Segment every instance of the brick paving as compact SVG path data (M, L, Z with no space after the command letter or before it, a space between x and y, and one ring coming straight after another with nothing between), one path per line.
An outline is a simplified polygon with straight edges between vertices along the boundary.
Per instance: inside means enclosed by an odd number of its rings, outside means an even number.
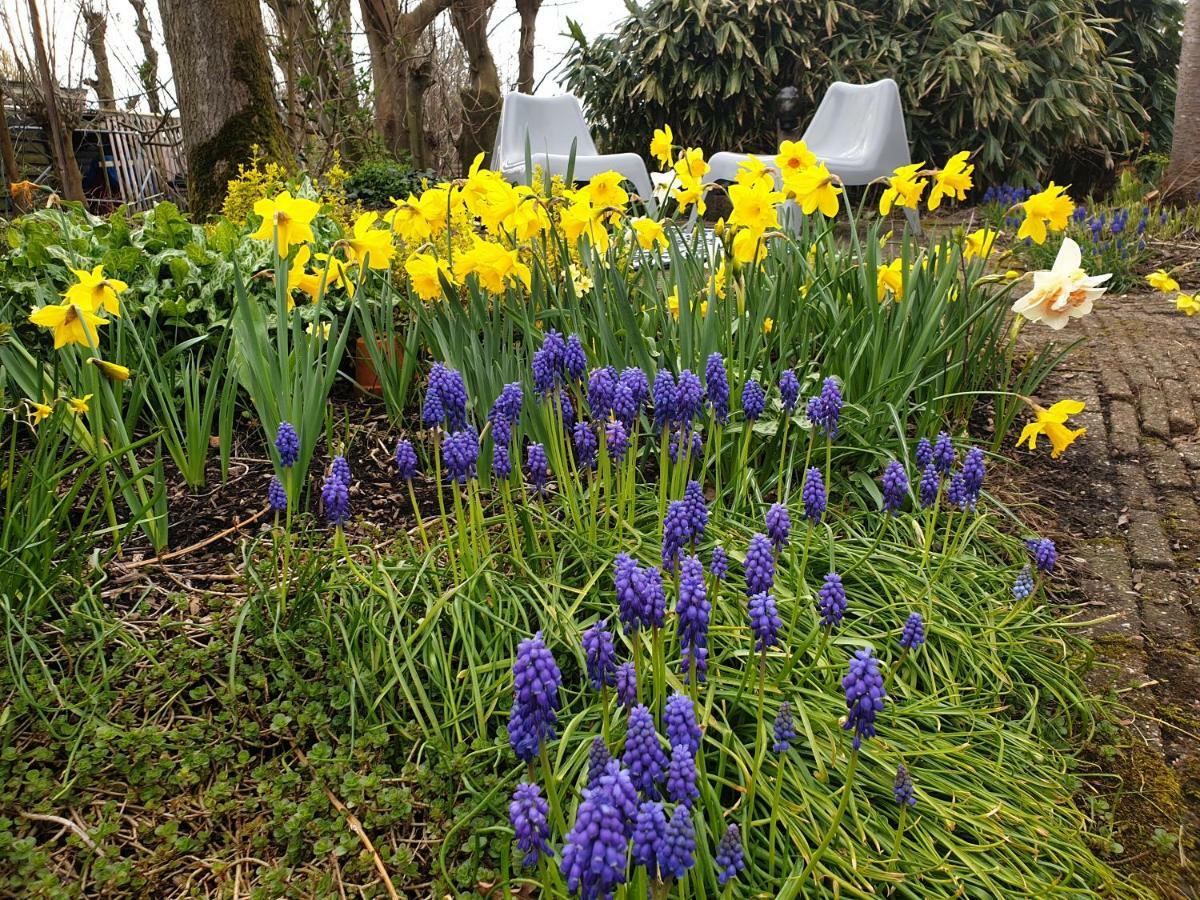
M1044 470L1050 478L1066 481L1061 524L1072 533L1066 549L1076 567L1086 615L1106 619L1089 627L1101 663L1095 683L1103 690L1114 691L1134 712L1128 728L1174 776L1156 800L1162 810L1162 827L1181 833L1180 862L1192 855L1191 865L1181 865L1178 889L1159 886L1166 896L1200 896L1200 864L1195 843L1200 832L1200 432L1200 317L1191 320L1173 311L1170 303L1155 294L1104 297L1093 315L1073 323L1087 338L1039 393L1044 406L1064 397L1084 401L1087 409L1075 421L1089 430L1062 458Z

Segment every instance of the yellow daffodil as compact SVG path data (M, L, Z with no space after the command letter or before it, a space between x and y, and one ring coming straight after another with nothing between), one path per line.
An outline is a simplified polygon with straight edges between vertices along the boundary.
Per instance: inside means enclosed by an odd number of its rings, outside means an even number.
M307 245L302 245L289 265L287 276L287 311L291 312L295 305L293 294L294 290L300 290L315 299L320 291L321 275L307 271L307 266L311 259L311 248Z
M944 167L934 174L934 181L928 199L928 208L932 211L938 208L943 197L950 197L960 201L966 199L966 193L973 185L971 175L975 166L967 163L970 151L961 151L950 158Z
M421 300L428 302L441 299L443 295L442 278L453 286L454 282L452 273L447 264L442 260L429 253L414 253L406 260L405 267L413 289Z
M263 219L258 229L251 237L262 240L275 240L277 253L282 257L287 257L292 245L313 241L312 222L320 208L317 202L304 198L293 197L290 192L285 190L273 198L263 198L255 202L253 211Z
M125 366L110 362L94 357L88 357L87 363L93 365L103 374L111 380L124 382L129 380L131 376L131 371Z
M54 338L54 348L57 350L70 343L86 347L92 346L97 340L96 328L108 324L106 320L87 307L83 307L69 302L64 302L60 304L49 305L33 310L28 320L32 323L52 330Z
M880 265L877 271L877 298L881 303L889 293L898 301L903 299L904 287L904 281L903 262L902 258L896 258L886 265Z
M777 206L784 198L782 194L774 190L772 184L759 181L751 185L737 184L730 185L728 195L732 205L732 211L726 224L747 229L756 237L761 236L767 230L779 228Z
M666 300L667 308L674 319L679 319L680 315L680 301L677 287L673 287L671 293L667 296Z
M1033 272L1033 288L1013 304L1012 311L1032 321L1040 321L1055 330L1061 330L1071 318L1078 318L1091 313L1094 300L1105 293L1106 288L1101 286L1111 278L1110 274L1089 276L1081 268L1082 256L1078 244L1069 237L1064 239L1051 270Z
M608 171L592 177L588 183L580 192L596 207L609 207L623 210L629 199L629 194L622 186L625 177L620 173L613 171Z
M513 231L519 241L528 241L548 230L552 224L543 203L528 186L522 185L515 188L518 204L516 209L506 222L505 227Z
M411 192L405 201L390 197L393 208L384 214L384 220L400 237L406 243L419 243L430 237L430 227L415 196Z
M765 317L763 323L763 332L767 334L772 333L774 326L774 320L770 317Z
M664 168L669 167L672 162L673 134L669 124L654 130L650 147L650 155Z
M799 174L801 171L817 164L817 158L807 147L804 141L795 141L785 140L780 144L779 151L775 158L775 162L781 174L785 178Z
M1176 280L1164 270L1160 269L1146 276L1146 281L1149 286L1156 291L1163 293L1172 293L1180 290L1180 286Z
M644 217L634 218L630 223L635 233L638 244L645 250L651 250L657 247L664 249L669 245L663 226L660 222Z
M462 195L456 191L451 191L447 185L439 185L423 192L417 202L432 236L443 232L456 211L462 207L463 203Z
M569 243L573 246L585 235L597 251L603 254L609 247L609 234L604 224L606 211L602 208L595 207L583 196L562 209L560 213L560 223Z
M990 253L995 241L999 233L985 227L977 230L965 236L963 251L964 259L969 260L977 256L986 258Z
M687 211L688 207L695 203L698 216L703 216L706 210L706 204L704 198L707 186L703 184L698 177L679 175L678 183L674 190L673 195L679 206L679 210L681 214Z
M589 275L583 271L575 263L569 264L569 273L576 296L584 296L592 290L593 282Z
M98 313L102 309L114 316L120 316L118 295L126 290L128 286L125 282L115 279L105 279L102 265L97 265L90 271L73 268L70 270L77 280L76 284L69 287L64 294L64 301Z
M1183 312L1189 317L1196 315L1200 310L1200 296L1179 293L1176 299L1176 307L1177 311Z
M687 148L675 164L674 168L679 177L694 180L698 180L708 173L710 167L704 158L703 151L698 148Z
M1052 180L1046 189L1031 196L1019 205L1025 210L1025 217L1016 235L1018 241L1029 238L1036 244L1043 244L1047 237L1047 231L1063 231L1066 227L1075 207L1070 197L1065 194L1066 187L1055 185Z
M331 326L330 322L324 322L317 326L317 323L309 323L305 330L308 335L313 336L317 336L322 340L328 340L330 332Z
M699 309L701 317L707 317L710 304L709 305L709 301L705 300L700 303Z
M1027 443L1030 450L1036 450L1037 437L1042 434L1050 440L1052 447L1052 458L1057 458L1078 438L1086 433L1086 428L1072 430L1065 425L1069 417L1083 411L1086 405L1082 402L1071 400L1061 400L1047 409L1029 400L1031 407L1036 417L1035 421L1025 426L1017 442L1017 448Z
M10 196L16 206L20 209L27 209L32 206L33 195L37 185L27 180L9 183L9 188Z
M792 196L799 203L804 214L809 215L818 210L827 217L836 217L839 207L839 196L843 190L835 186L832 175L824 164L820 163L803 170L791 178L785 178L784 193Z
M740 163L734 180L734 184L750 188L761 186L762 190L775 191L775 176L770 168L758 156L750 155Z
M475 238L474 246L457 257L455 265L456 278L463 279L475 273L481 286L493 294L502 294L506 286L516 282L522 284L528 291L531 283L531 272L528 266L520 261L518 250L509 250L500 244Z
M712 274L709 280L708 287L711 291L713 295L720 299L725 299L726 295L727 275L727 270L725 261L723 258L716 270Z
M89 413L89 402L93 395L88 394L78 398L69 398L67 402L71 411L78 415L83 415Z
M48 417L53 413L53 406L45 403L39 403L35 401L26 399L26 403L29 409L30 424L35 427L42 421Z
M354 223L352 237L346 239L355 262L361 266L365 264L371 269L382 270L388 269L395 250L390 232L386 230L374 229L374 225L379 219L379 215L373 211L362 214Z
M761 263L767 254L767 245L762 235L750 229L742 228L734 235L731 246L731 251L734 259L740 264Z
M326 253L317 253L314 258L323 265L323 272L316 273L318 278L324 277L326 289L337 287L343 288L349 297L353 298L355 291L355 282L345 262L338 258ZM372 263L371 268L376 268L373 264L374 258L372 254Z
M887 186L881 195L879 211L882 216L888 215L894 206L904 207L915 209L919 207L923 192L928 183L928 179L918 179L917 175L924 165L923 161L896 168L892 176L888 177Z
M1009 281L1013 281L1017 280L1023 276L1019 271L1010 269L1004 273L1004 278Z

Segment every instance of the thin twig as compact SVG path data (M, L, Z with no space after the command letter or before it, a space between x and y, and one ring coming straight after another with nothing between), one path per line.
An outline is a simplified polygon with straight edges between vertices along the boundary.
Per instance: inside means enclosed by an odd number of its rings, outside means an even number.
M236 522L228 528L190 546L153 557L129 563L123 564L124 569L131 570L166 561L180 557L205 547L237 531L259 519L271 510L269 505L247 518Z
M90 849L98 855L104 856L103 851L87 833L84 829L72 820L56 815L43 814L21 811L19 814L26 819L57 824L72 831Z

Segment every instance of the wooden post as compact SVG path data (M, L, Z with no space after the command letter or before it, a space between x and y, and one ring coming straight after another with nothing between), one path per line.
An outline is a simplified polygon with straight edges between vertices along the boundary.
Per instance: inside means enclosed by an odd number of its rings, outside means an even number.
M0 80L0 161L3 165L5 182L9 184L15 183L21 180L9 129L5 104L3 80Z

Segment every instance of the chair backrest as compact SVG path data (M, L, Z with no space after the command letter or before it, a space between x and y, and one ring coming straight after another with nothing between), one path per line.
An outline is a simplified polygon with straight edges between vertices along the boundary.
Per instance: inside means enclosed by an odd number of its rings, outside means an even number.
M829 87L803 137L805 144L820 158L839 158L864 157L884 175L910 161L907 136L898 86L891 78L864 85L835 82Z
M578 100L574 96L538 97L510 91L505 97L490 166L496 169L524 162L527 136L531 153L545 153L555 155L569 155L574 142L576 155L596 155L597 151Z

